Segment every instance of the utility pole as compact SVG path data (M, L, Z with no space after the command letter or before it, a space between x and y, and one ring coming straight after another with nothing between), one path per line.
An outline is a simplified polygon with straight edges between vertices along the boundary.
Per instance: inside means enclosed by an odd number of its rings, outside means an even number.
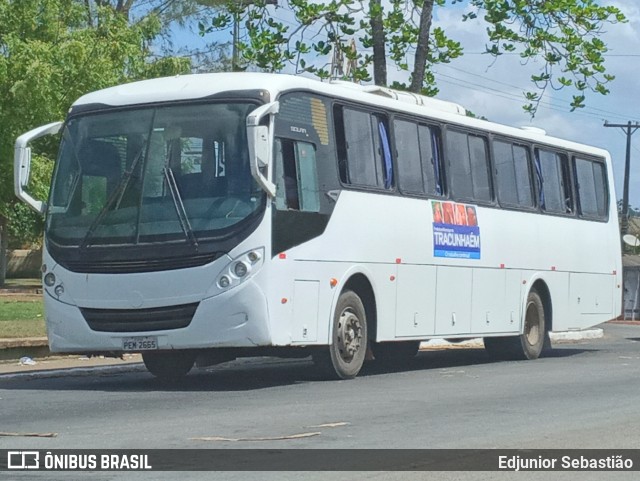
M622 128L626 135L626 150L625 167L623 193L622 216L621 234L627 234L628 228L629 191L630 164L631 152L631 136L640 128L640 124L637 122L633 123L629 121L625 124L609 124L606 120L605 122L604 127L609 127Z

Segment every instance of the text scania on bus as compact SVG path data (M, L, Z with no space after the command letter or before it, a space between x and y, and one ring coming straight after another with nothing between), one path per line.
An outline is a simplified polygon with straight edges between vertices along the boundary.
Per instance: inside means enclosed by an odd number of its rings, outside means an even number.
M206 366L248 355L311 356L328 377L348 379L358 375L368 350L377 362L402 363L415 356L423 339L483 337L487 351L498 357L536 359L544 351L551 331L581 330L616 317L621 311L621 265L617 215L610 155L604 150L548 136L539 129L518 129L468 117L459 105L378 87L325 83L295 76L249 73L226 73L164 78L128 84L84 95L73 104L65 121L39 127L17 138L15 153L15 189L18 197L46 217L43 269L46 321L52 352L108 353L141 352L147 368L159 378L184 376L196 364ZM48 135L59 135L61 141L48 200L38 199L28 192L32 140Z

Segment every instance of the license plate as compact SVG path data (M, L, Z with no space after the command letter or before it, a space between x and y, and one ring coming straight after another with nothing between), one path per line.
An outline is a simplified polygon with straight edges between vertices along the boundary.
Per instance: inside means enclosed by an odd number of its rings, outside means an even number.
M153 336L149 336L145 337L137 337L123 338L122 343L124 351L133 351L154 350L158 349L157 337Z

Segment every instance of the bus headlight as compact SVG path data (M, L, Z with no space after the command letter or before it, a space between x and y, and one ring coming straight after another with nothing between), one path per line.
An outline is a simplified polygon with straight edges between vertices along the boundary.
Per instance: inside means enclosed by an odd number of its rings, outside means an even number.
M231 283L230 278L225 275L224 275L220 277L218 283L219 287L226 289Z
M54 288L55 295L59 297L63 295L65 291L65 290L62 284L59 285Z
M53 287L56 281L56 278L54 274L53 273L49 273L44 276L44 281L45 285L49 287Z
M249 260L252 264L255 263L261 259L260 252L258 251L252 251L247 254L248 261Z
M239 262L235 264L234 269L234 273L240 278L244 277L247 274L248 270L247 265L242 262Z

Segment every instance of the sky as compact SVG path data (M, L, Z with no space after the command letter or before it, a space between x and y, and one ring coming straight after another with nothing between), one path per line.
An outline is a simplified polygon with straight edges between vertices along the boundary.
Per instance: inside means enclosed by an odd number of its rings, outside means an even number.
M627 16L628 23L607 26L601 37L609 48L605 64L607 72L616 76L616 80L607 86L611 92L605 96L594 93L587 94L586 107L570 113L569 105L574 91L547 91L533 120L521 107L525 103L522 92L532 90L530 75L540 69L541 63L522 64L518 55L503 55L497 59L481 53L487 40L485 26L479 21L461 22L462 7L435 8L434 13L434 25L443 27L449 37L462 43L465 54L451 63L435 66L436 78L440 91L436 98L455 102L478 115L499 123L515 126L535 126L543 129L550 135L603 148L612 154L617 199L622 199L626 138L622 128L604 127L605 120L614 125L640 121L640 114L636 101L640 96L640 24L640 3L635 0L601 1L600 5L615 5ZM640 130L632 137L630 191L630 205L640 208ZM230 41L231 33L227 31L207 35L204 39L185 28L175 31L175 44L187 44L192 48L211 40ZM390 80L407 81L403 73L395 71L395 67L388 66ZM274 12L279 19L291 19L283 7Z

